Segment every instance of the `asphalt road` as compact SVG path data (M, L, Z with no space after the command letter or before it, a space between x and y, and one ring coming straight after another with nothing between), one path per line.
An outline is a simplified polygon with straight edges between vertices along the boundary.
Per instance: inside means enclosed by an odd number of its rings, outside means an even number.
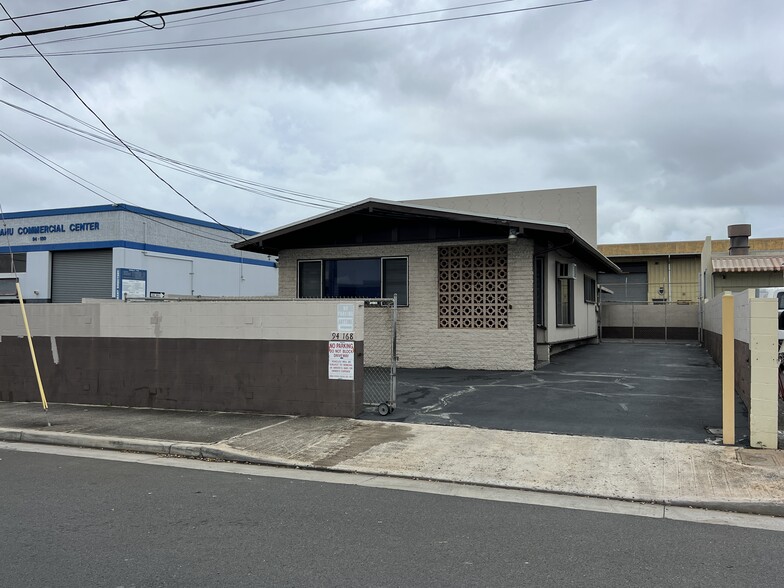
M0 529L0 586L349 586L707 586L780 586L784 567L784 533L389 490L208 471L0 450Z
M463 426L520 431L622 438L693 442L702 442L711 437L706 428L721 428L721 372L705 350L696 344L629 343L607 342L598 345L583 346L554 356L550 364L532 372L510 372L444 369L425 370L401 369L398 373L397 409L388 417L381 417L370 410L362 414L362 419ZM737 398L736 417L738 439L748 438L748 415Z

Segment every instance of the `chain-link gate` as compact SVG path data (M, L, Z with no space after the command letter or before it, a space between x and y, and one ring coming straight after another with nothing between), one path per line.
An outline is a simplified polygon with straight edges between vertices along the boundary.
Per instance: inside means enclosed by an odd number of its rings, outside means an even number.
M365 301L364 326L364 405L377 408L379 415L385 416L393 411L396 405L397 363L397 297L389 299L369 299Z

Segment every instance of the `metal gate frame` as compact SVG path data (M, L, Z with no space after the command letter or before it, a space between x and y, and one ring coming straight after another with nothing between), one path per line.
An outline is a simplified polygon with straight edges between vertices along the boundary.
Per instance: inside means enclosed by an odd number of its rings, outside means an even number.
M383 366L372 366L364 365L363 406L376 408L379 415L386 416L394 411L396 407L397 371L397 319L398 313L397 294L391 298L365 299L364 304L365 308L389 308L391 313L390 322L389 345L389 367ZM368 353L368 323L366 312L365 319L364 358L363 363L367 361ZM379 381L376 385L374 376L385 379L388 371L388 383ZM374 388L368 391L369 387Z

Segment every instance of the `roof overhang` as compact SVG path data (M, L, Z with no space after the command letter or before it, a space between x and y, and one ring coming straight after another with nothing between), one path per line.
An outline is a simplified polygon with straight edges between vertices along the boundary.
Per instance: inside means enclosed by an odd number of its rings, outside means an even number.
M784 255L775 256L737 255L733 256L713 257L711 261L712 263L713 272L718 273L751 272L780 272L784 270Z
M233 245L237 249L277 256L282 250L293 249L436 242L509 237L511 231L522 237L551 243L557 247L565 249L602 271L620 273L620 269L567 225L492 215L488 215L375 199L368 199L337 209L257 235Z

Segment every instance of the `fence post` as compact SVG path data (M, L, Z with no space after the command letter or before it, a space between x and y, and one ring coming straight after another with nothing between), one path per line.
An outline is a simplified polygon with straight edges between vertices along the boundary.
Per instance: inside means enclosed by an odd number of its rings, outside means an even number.
M668 317L667 310L669 306L670 302L669 299L666 303L665 301L664 310L664 340L666 344L668 341Z
M735 336L734 321L734 296L729 292L724 292L722 299L722 410L723 445L735 445L735 380L734 347Z

